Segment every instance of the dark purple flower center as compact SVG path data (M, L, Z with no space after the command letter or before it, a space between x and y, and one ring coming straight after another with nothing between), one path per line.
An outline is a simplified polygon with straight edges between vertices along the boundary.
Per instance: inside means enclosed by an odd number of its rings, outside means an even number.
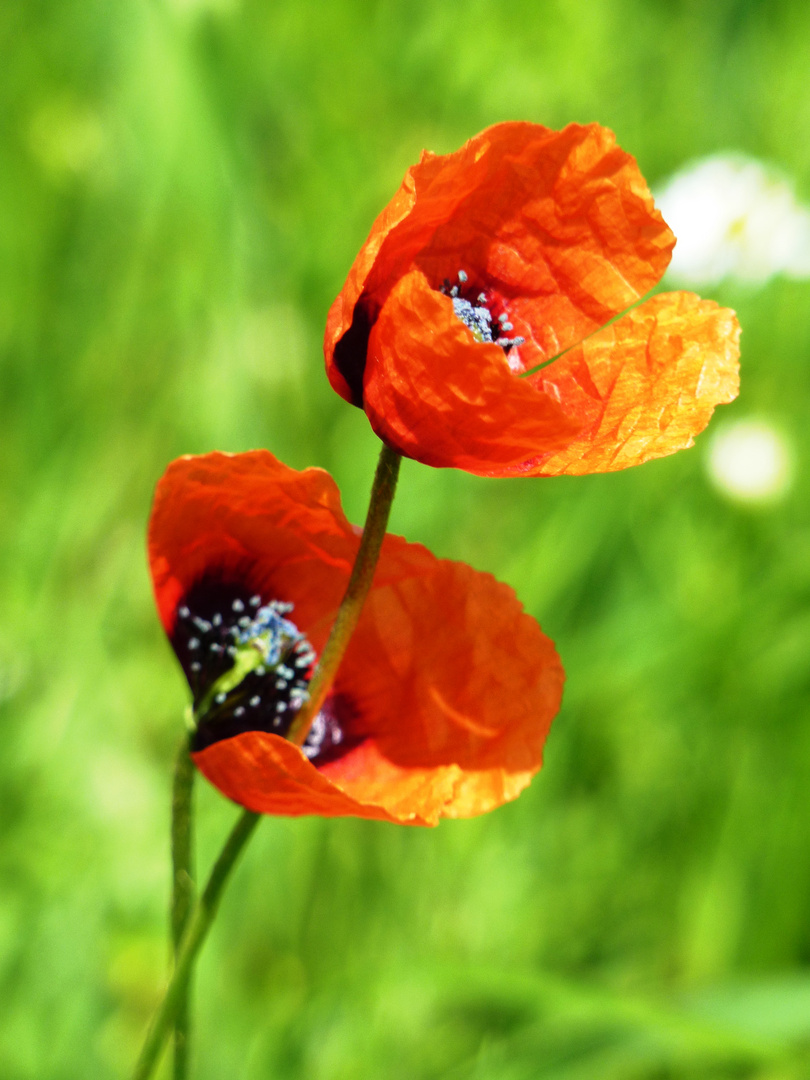
M192 690L192 706L196 727L192 740L192 750L199 751L214 743L248 731L266 731L285 737L294 716L308 698L308 686L317 656L306 637L289 617L294 605L276 600L267 601L243 586L206 577L191 588L178 607L171 641ZM351 708L344 697L333 695L317 715L302 750L316 765L345 752L342 717L350 718Z

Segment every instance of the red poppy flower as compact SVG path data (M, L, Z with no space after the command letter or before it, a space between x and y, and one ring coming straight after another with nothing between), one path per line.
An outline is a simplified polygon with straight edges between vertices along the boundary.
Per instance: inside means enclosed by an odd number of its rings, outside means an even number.
M325 361L331 384L346 400L364 408L376 433L393 449L431 465L455 467L488 476L576 474L622 468L687 447L706 425L716 404L733 400L738 390L739 328L734 313L685 291L658 295L629 311L660 279L669 262L675 239L657 209L634 159L619 148L612 133L598 125L570 125L558 133L535 124L511 122L488 128L451 155L425 154L406 174L400 189L376 221L327 317Z
M192 746L195 764L226 796L255 811L291 815L357 816L413 824L435 824L438 818L480 814L517 796L540 766L544 740L561 699L563 671L554 647L508 587L462 563L436 559L425 547L387 535L371 590L334 685L302 750L283 737L303 699L317 653L323 646L341 601L359 544L359 532L344 518L336 485L322 469L292 470L263 450L234 456L218 453L175 460L158 484L149 529L149 558L159 615L190 685L198 724Z

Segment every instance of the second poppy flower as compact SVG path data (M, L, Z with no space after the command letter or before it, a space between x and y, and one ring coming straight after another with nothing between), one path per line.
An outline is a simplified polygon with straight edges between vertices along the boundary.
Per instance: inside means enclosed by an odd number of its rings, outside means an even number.
M425 547L386 536L372 586L335 682L302 749L283 738L295 713L306 698L308 681L340 605L359 544L359 532L345 519L335 483L321 469L292 470L264 451L235 455L216 453L176 460L158 484L149 529L149 558L159 615L191 688L196 725L192 747L195 764L225 795L251 810L276 814L350 815L413 824L435 824L440 817L464 817L482 813L518 795L541 765L544 740L561 700L563 671L554 647L507 586L465 564L436 559Z
M612 133L599 125L570 125L559 133L531 123L509 122L486 129L454 153L440 157L426 151L374 225L328 315L325 342L326 371L336 392L364 409L376 433L394 450L423 462L493 476L597 472L622 468L686 447L706 425L716 405L734 399L738 389L739 328L733 312L686 292L660 294L632 308L662 278L676 240L658 211L634 159L619 148Z

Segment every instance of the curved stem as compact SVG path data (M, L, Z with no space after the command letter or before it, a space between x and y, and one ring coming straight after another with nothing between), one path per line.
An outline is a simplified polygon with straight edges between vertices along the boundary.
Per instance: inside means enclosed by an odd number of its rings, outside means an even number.
M358 552L346 590L331 631L309 686L309 698L296 715L286 737L299 746L303 744L316 717L327 695L360 616L363 604L370 588L386 530L398 478L401 456L383 443L375 474L367 515Z
M156 1065L168 1031L176 1019L183 1000L189 976L198 952L206 937L215 916L223 889L240 854L260 819L261 815L245 810L231 832L214 866L204 891L192 914L183 937L172 978L160 1008L154 1019L133 1074L133 1080L147 1080Z
M173 869L171 919L171 932L175 963L177 963L181 942L193 907L195 890L193 874L193 788L195 769L189 753L188 740L184 738L179 749L175 765L173 787L171 840ZM190 978L186 983L180 996L174 1026L174 1080L186 1080L188 1072L190 1032L189 1028L190 1020L189 1006Z

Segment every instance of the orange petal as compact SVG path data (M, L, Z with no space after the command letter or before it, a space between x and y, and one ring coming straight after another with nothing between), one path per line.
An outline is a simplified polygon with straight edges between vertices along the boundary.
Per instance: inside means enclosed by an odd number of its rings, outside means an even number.
M360 816L382 820L393 820L380 806L364 806L345 794L318 771L295 745L276 735L259 731L245 733L215 744L192 756L196 765L212 784L233 801L255 812L282 815Z
M517 795L541 765L543 743L562 694L563 671L552 643L524 611L511 589L461 563L443 562L419 545L387 535L368 599L337 679L332 700L350 749L341 757L315 767L293 744L267 732L248 732L214 744L194 755L199 768L226 796L254 810L282 814L350 815L417 824L433 824L442 816L466 816L483 812ZM162 622L171 636L178 603L194 583L211 572L246 576L265 598L293 601L292 617L317 648L322 647L346 585L359 542L357 531L346 521L333 480L318 468L297 472L261 451L237 456L217 453L174 461L158 485L149 532L150 563Z
M540 451L565 446L582 425L576 417L567 417L557 398L511 372L505 352L498 345L477 343L468 329L454 314L450 298L432 290L421 272L413 271L397 283L383 308L371 333L364 391L365 407L372 427L383 440L399 452L430 465L454 467L487 476L517 466Z
M541 765L544 740L560 703L564 675L553 644L524 611L511 588L461 563L439 561L434 574L411 578L371 592L336 686L337 692L352 696L367 720L360 723L369 740L353 753L325 766L323 772L357 798L368 798L371 792L393 813L402 784L406 790L416 782L416 773L429 770L441 784L440 816L462 816L480 812L517 795ZM374 771L357 772L355 758L361 758ZM420 814L430 816L429 806L423 802ZM451 799L444 787L452 781Z
M707 426L716 405L733 401L739 390L739 326L734 312L690 293L678 292L655 296L571 350L529 380L539 390L558 395L570 416L584 424L581 434L562 449L540 454L512 472L516 475L580 474L617 470L691 446L695 436Z
M659 280L669 261L674 238L659 214L634 159L617 146L612 132L598 125L570 125L559 133L530 123L510 122L487 128L454 153L440 157L427 153L407 173L400 190L375 224L329 314L325 339L326 368L335 390L357 403L358 388L350 384L362 373L364 341L391 289L414 265L423 270L434 289L461 269L520 304L517 316L535 325L542 360L570 346L633 303ZM335 360L335 348L359 316L357 340Z
M564 673L552 643L525 612L510 588L462 564L435 560L433 572L372 589L334 690L352 702L356 715L349 736L363 740L345 755L316 769L296 748L273 735L250 733L216 744L195 755L197 766L227 796L256 811L280 814L354 815L414 824L435 824L440 817L462 817L482 813L518 795L541 765L544 740L560 702Z
M338 488L328 473L314 467L299 472L283 464L266 450L234 455L218 452L181 458L171 463L157 486L149 528L148 553L158 609L165 631L171 636L177 605L193 584L211 569L234 573L249 570L251 586L267 597L295 603L295 622L319 649L341 600L359 545L359 535L343 514ZM434 557L424 548L387 535L375 578L382 583L433 565Z

